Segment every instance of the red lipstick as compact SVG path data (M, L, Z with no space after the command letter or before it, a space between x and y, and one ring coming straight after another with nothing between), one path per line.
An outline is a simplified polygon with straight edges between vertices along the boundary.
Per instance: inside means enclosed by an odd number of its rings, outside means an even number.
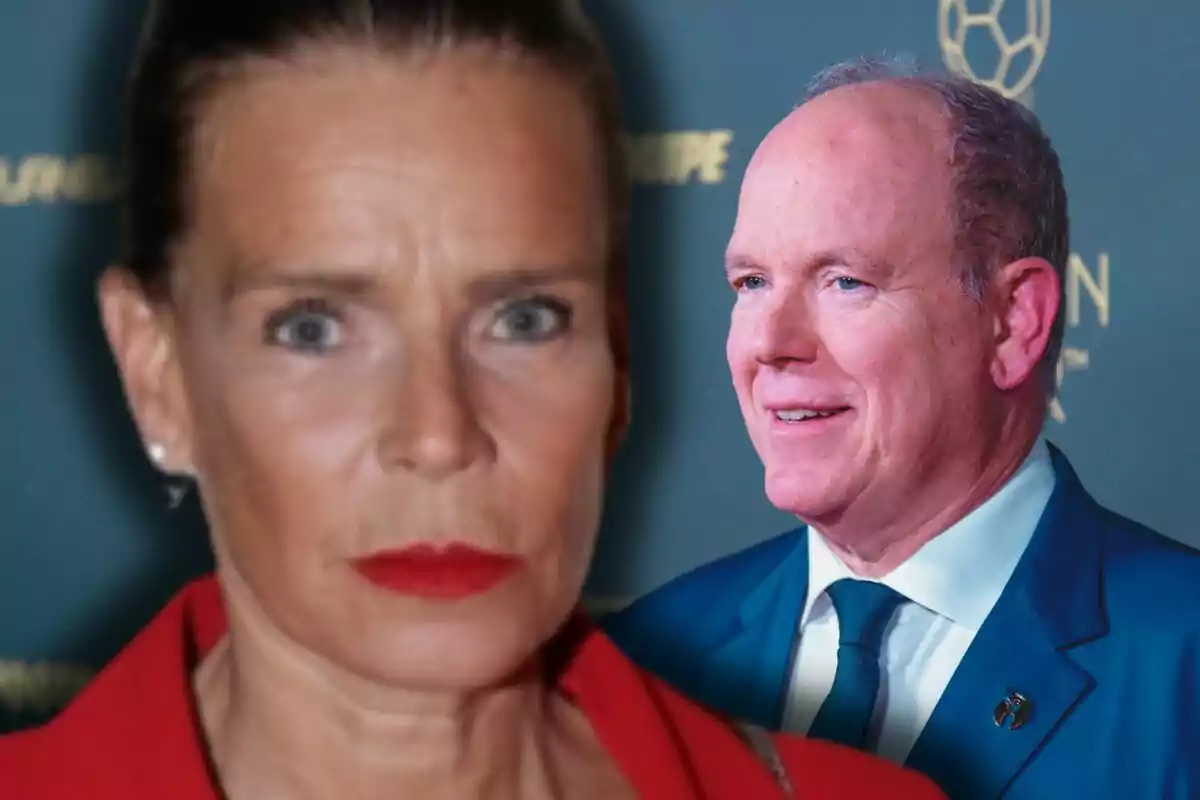
M454 600L486 592L511 576L523 565L523 560L515 556L482 550L466 544L453 543L439 548L429 544L420 544L402 549L382 552L353 562L354 568L369 581L379 587L395 593L429 599Z

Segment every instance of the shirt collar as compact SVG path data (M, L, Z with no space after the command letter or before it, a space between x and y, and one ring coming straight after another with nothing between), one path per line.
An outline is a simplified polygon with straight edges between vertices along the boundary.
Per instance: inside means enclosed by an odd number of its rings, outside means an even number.
M1046 442L1039 438L1017 472L990 498L921 548L917 553L879 581L931 611L976 632L1000 596L1033 535L1055 485L1055 474ZM809 574L808 591L801 626L827 608L825 590L837 580L856 577L831 549L816 529L809 529L813 535L808 536Z

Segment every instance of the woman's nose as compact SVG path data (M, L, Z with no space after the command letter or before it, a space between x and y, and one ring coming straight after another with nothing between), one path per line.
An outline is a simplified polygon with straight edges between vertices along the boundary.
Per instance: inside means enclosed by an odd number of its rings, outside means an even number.
M494 443L482 424L460 359L448 352L437 352L431 347L423 347L409 359L389 400L388 421L381 434L379 444L379 459L385 470L403 469L434 481L443 479L494 455Z

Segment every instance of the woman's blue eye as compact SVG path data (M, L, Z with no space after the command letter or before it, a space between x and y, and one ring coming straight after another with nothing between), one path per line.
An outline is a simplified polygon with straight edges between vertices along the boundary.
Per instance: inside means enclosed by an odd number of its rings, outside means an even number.
M766 282L764 278L760 276L752 275L744 278L738 281L735 288L740 291L755 291L766 286Z
M571 310L568 305L556 299L544 297L537 297L521 300L507 305L497 313L488 334L497 339L531 342L540 342L554 338L566 330L570 323Z
M268 343L307 353L325 353L339 346L343 339L343 327L341 319L327 302L319 300L306 300L291 305L269 317L266 324L266 336Z

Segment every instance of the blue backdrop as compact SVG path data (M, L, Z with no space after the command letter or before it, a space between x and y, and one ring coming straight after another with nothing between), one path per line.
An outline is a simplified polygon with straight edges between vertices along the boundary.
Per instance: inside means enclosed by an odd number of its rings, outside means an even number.
M1189 416L1200 397L1200 277L1190 225L1200 202L1199 138L1200 6L1188 0L1130 3L1119 0L808 0L597 0L588 4L610 43L623 85L636 178L633 295L636 425L619 465L589 593L599 605L615 604L693 566L793 525L762 498L762 471L744 435L722 355L731 297L722 280L722 254L735 210L738 179L757 141L797 101L809 76L824 65L859 54L908 53L990 80L1035 108L1061 151L1071 200L1073 241L1062 387L1048 434L1069 453L1085 482L1104 503L1175 538L1200 546L1200 509L1189 501L1200 458L1200 435ZM111 657L186 578L208 567L209 559L195 503L172 511L134 436L100 330L93 295L94 277L116 254L117 109L143 3L105 0L40 0L5 4L0 13L0 662L0 726L24 724L49 712L95 667Z

